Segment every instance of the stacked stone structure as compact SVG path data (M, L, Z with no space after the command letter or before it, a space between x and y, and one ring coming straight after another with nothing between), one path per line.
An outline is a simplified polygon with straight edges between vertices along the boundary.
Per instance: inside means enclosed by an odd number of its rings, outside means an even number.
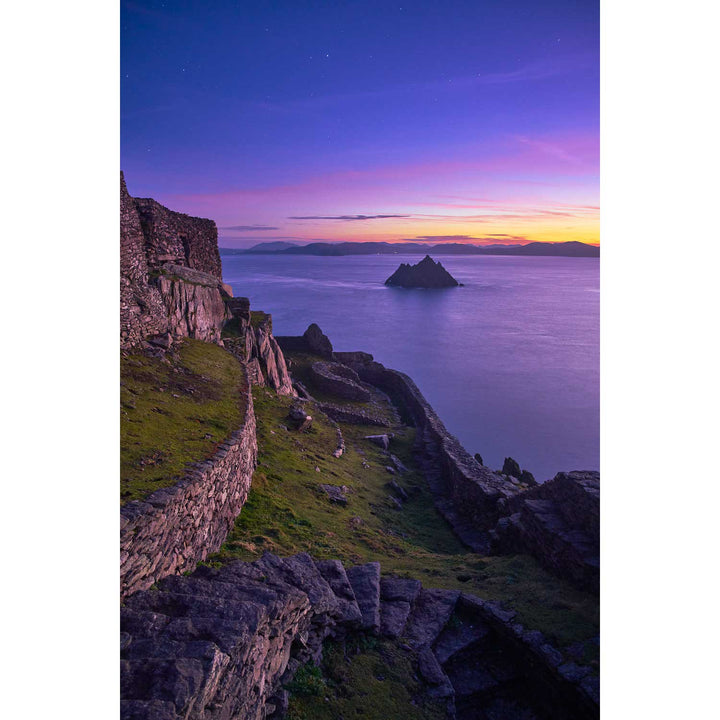
M231 316L223 300L232 294L229 287L223 284L216 225L212 220L196 218L169 210L152 199L137 199L130 196L121 172L120 202L121 268L121 349L130 348L149 336L166 333L217 342L224 324Z

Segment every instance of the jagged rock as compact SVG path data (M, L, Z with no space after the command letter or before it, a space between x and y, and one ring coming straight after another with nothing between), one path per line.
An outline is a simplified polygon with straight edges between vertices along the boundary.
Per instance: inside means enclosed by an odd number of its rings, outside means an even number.
M316 323L312 323L307 329L303 335L305 342L310 353L329 359L333 358L333 348L330 341Z
M394 468L390 466L385 466L385 470L391 475L395 475L396 472Z
M379 446L385 450L387 450L389 446L390 438L388 434L384 434L380 435L375 435L365 436L365 439Z
M460 591L432 589L422 589L416 598L404 634L412 648L418 648L433 643L449 619L460 595Z
M377 631L380 626L379 606L380 602L380 565L377 561L352 567L347 570L347 575L352 587L362 615L361 628L368 630Z
M482 456L478 453L475 453L474 457L477 462L481 465L484 465Z
M319 487L326 493L331 502L345 506L347 505L348 499L346 495L347 490L347 486L338 486L325 484L321 484Z
M339 621L353 627L360 626L362 619L362 614L356 600L354 592L348 578L345 568L339 560L315 560L315 563L323 577L328 583L338 599L339 615Z
M268 553L255 563L235 562L218 569L203 567L190 576L176 576L160 581L156 589L135 593L121 609L121 716L123 720L202 720L209 717L261 720L288 709L286 686L303 664L319 661L325 637L341 638L358 628L373 629L368 622L382 597L381 616L387 603L413 603L413 620L424 622L422 615L438 605L428 601L427 592L438 602L444 591L424 591L418 581L386 576L379 583L377 562L345 570L339 561L313 561L306 553L283 559ZM484 626L489 604L473 596L462 596L455 605L461 624L446 624L433 649L429 644L396 646L414 655L427 697L446 700L448 717L454 717L453 702L459 702L457 717L476 717L479 706L488 718L522 720L551 717L561 720L588 720L596 718L600 683L586 668L565 661L546 641L529 642L529 634L488 613L486 622L494 624L486 634L466 637L467 629ZM355 595L361 595L366 612L362 612Z
M388 637L395 638L402 634L410 614L411 604L415 599L421 587L420 582L416 580L400 578L392 576L382 576L380 583L381 602L380 611L381 622L380 633Z
M526 470L522 470L521 474L519 478L521 482L529 486L534 486L539 485L535 479L533 474Z
M506 457L503 466L502 470L502 474L509 475L518 479L521 475L521 469L518 463L514 459L510 457Z
M533 554L547 569L594 593L599 591L599 472L557 473L553 479L529 489L510 500L505 510L506 516L499 519L494 529L495 539L492 550L499 553L522 552Z
M460 284L445 269L440 262L434 262L430 256L426 255L424 259L414 265L404 263L385 281L385 285L409 288L433 288L456 287Z

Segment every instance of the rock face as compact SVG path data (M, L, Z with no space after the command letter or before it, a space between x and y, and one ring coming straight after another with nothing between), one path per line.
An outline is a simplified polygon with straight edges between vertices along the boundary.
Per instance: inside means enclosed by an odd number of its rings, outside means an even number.
M587 590L599 593L599 514L600 478L598 472L559 473L551 480L518 495L507 503L504 517L500 518L495 528L494 551L499 552L524 552L532 554L548 569Z
M152 199L139 199L130 197L121 172L120 205L121 264L121 348L130 348L148 336L166 333L215 342L219 340L223 325L231 316L224 303L229 288L223 285L215 222L210 220L192 217L169 210Z
M417 581L390 577L381 579L377 562L346 570L339 561L315 561L305 553L284 559L268 554L253 562L235 562L218 569L202 567L192 575L165 578L152 589L133 594L121 609L121 717L125 720L202 720L232 718L255 720L281 717L288 703L284 687L302 664L319 661L325 638L339 639L360 632L396 637L415 664L428 696L445 702L448 717L463 720L485 717L549 720L590 720L598 717L598 681L589 668L570 663L538 632L529 632L514 621L514 614L475 596L449 591L423 589Z
M252 384L271 387L280 395L296 395L283 353L272 333L272 315L266 315L255 325L251 324L250 301L246 298L239 297L226 300L226 304L236 326L237 337L225 338L224 345L242 361L247 364Z
M385 285L409 288L434 288L457 287L459 284L441 264L432 260L427 254L424 259L414 265L404 263L385 281Z

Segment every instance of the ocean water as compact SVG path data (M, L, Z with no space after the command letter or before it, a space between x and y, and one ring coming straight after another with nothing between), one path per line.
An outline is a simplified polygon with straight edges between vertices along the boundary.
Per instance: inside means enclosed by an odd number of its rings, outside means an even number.
M317 322L337 350L371 352L377 361L410 375L448 428L471 453L479 452L488 466L500 469L505 456L512 456L541 482L561 470L599 470L599 259L585 258L443 256L438 259L464 287L439 290L412 290L384 287L384 280L403 262L416 263L421 257L396 255L324 257L222 254L223 274L237 296L249 296L252 309L271 312L275 335L301 335L311 322Z

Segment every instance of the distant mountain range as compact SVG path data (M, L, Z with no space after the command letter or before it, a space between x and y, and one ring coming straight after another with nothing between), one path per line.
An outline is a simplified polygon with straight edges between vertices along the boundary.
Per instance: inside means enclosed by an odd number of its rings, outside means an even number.
M389 254L476 255L556 256L581 257L600 257L600 247L575 241L554 243L534 242L523 245L502 245L498 244L482 246L458 243L437 244L430 246L424 243L352 242L333 243L316 242L305 245L296 245L282 241L259 243L249 249L241 249L219 248L223 254L270 254L331 256Z

